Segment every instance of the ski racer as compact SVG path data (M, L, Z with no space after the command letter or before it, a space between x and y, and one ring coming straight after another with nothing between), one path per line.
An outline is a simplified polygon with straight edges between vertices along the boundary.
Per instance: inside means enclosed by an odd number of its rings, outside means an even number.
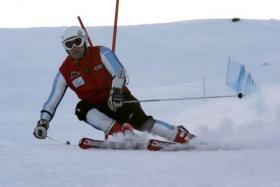
M47 131L50 123L55 114L56 110L68 87L76 93L80 100L76 106L75 113L78 119L85 122L95 128L105 132L105 136L119 132L123 132L128 123L134 128L140 131L145 131L162 137L170 141L181 143L186 143L190 138L190 133L182 126L175 126L159 120L155 119L151 116L146 115L139 103L125 103L125 101L137 100L131 93L126 84L126 71L116 55L109 49L103 46L98 46L90 47L86 31L77 26L70 26L62 33L62 44L68 55L60 67L58 72L54 80L51 92L48 98L42 108L40 118L33 132L34 136L39 139L45 139L47 136Z

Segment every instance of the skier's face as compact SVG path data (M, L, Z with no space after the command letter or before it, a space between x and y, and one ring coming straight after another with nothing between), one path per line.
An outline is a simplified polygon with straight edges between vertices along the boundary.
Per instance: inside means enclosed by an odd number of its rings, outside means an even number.
M79 60L84 57L85 53L86 47L87 46L83 45L79 47L77 46L72 46L74 47L70 50L67 50L68 54L75 60Z
M64 47L68 53L73 59L78 60L82 58L83 58L84 54L85 54L86 46L84 41L82 37L79 36L77 37L66 40L63 44L64 44Z

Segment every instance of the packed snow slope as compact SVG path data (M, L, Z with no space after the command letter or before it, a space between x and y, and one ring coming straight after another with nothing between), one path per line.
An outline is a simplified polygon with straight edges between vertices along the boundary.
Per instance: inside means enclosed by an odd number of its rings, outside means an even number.
M206 81L206 95L232 95L234 91L225 85L225 80L228 58L245 65L261 89L261 93L242 99L234 98L206 100L143 103L142 106L146 112L155 118L177 125L183 125L198 136L198 140L208 144L193 150L158 152L151 152L144 150L80 150L77 145L80 137L103 138L103 134L75 118L74 109L78 99L72 91L68 90L58 109L48 131L49 135L64 141L69 140L72 145L68 146L49 140L37 140L32 136L33 129L39 119L40 108L49 95L53 79L66 54L60 42L60 36L64 28L0 29L0 60L1 64L0 75L1 90L0 97L0 166L0 187L30 186L64 186L68 187L103 186L161 186L229 187L252 186L265 187L280 186L280 143L279 139L280 131L280 20L244 20L234 23L229 20L196 20L176 23L119 27L118 33L117 55L127 69L129 76L129 87L135 96L140 99L184 97L203 96L203 77ZM112 27L95 27L88 29L93 41L96 45L111 46Z

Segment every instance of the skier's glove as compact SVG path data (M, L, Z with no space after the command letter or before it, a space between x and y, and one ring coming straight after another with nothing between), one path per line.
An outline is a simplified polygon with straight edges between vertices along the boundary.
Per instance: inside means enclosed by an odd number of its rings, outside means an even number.
M111 110L115 112L116 112L117 108L118 108L122 107L124 103L124 99L123 94L121 88L112 88L108 101L108 105Z
M33 135L37 138L40 139L45 139L47 136L47 130L49 126L48 121L44 119L40 119L37 124L37 125L34 129Z

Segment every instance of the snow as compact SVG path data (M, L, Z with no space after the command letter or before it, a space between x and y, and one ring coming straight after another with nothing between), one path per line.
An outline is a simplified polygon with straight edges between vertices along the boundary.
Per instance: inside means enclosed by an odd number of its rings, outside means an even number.
M206 95L231 95L235 92L225 85L226 69L228 58L245 65L255 79L262 92L254 96L241 99L233 98L206 100L142 103L145 112L159 119L178 125L184 125L198 136L199 141L207 142L207 146L192 150L157 152L151 152L144 150L80 150L77 145L81 137L103 138L104 134L77 120L73 111L78 100L69 89L60 105L48 131L49 135L62 141L70 140L72 146L67 146L48 139L39 141L31 135L39 117L41 106L49 94L52 81L65 55L60 40L60 35L65 28L0 29L0 36L2 43L0 47L0 59L1 63L0 76L1 91L0 98L0 116L1 120L0 131L0 186L6 187L21 186L67 186L71 187L100 186L192 186L200 187L219 186L239 187L252 186L265 187L280 186L280 162L280 144L279 140L280 104L280 67L279 63L280 57L280 20L244 20L234 23L227 19L197 20L173 23L119 27L118 38L117 55L129 72L129 87L137 98L144 99L203 96L203 78L206 78ZM94 43L111 47L112 27L95 27L89 29Z

